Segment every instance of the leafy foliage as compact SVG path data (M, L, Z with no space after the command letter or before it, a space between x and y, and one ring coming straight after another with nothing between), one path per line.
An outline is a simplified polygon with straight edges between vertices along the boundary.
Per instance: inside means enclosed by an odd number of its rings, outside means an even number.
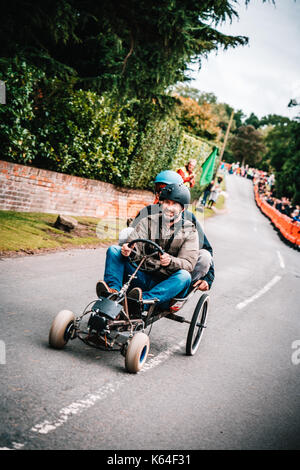
M200 106L193 98L178 96L179 104L177 107L178 118L181 124L186 131L200 137L203 137L209 140L219 140L221 132L221 129L217 125L217 118L215 113L213 113L213 109L211 104L204 102Z
M274 127L268 134L266 138L267 149L266 157L275 173L276 190L278 197L285 196L292 198L295 204L300 204L300 122L294 121L287 122L289 123L284 122Z
M257 165L262 158L263 153L265 149L263 141L263 137L259 130L257 130L251 125L246 125L238 128L236 134L232 135L229 143L230 149L236 161L239 161L242 165L247 164L253 167L257 167Z
M171 169L175 170L184 165L191 159L197 160L197 164L194 170L194 172L196 175L199 171L202 165L212 150L213 146L211 143L203 139L197 138L188 134L184 133L182 137L181 141L176 154L173 160Z
M182 138L183 131L175 117L170 116L159 120L152 120L148 122L141 136L140 141L131 164L130 173L128 179L124 181L127 186L142 188L152 188L155 175L161 171L170 168L177 152Z
M77 86L96 90L101 93L114 90L120 96L132 96L150 100L163 94L167 86L186 79L185 74L191 61L200 62L210 51L247 44L247 38L240 36L234 37L220 33L216 28L219 23L238 15L231 0L208 0L200 2L195 0L163 0L159 2L147 0L103 0L99 2L92 0L45 0L41 2L30 0L25 3L19 0L11 0L3 4L1 10L4 20L0 32L0 56L4 57L25 56L29 62L60 78L74 76L77 81Z
M95 92L79 90L63 93L59 98L50 102L45 108L45 112L49 115L40 137L47 137L39 163L42 165L42 158L52 159L54 170L96 179L101 179L121 185L123 177L128 174L130 163L130 156L135 147L137 135L137 123L133 117L126 115L126 109L118 107L110 102L109 98L105 96L99 97Z
M179 167L191 157L196 157L199 166L210 152L210 145L220 144L227 128L232 109L227 103L218 103L216 95L185 87L186 73L191 62L199 62L212 51L246 44L248 39L242 36L233 37L220 33L217 28L219 24L236 16L235 0L163 0L159 2L152 0L101 0L46 0L42 2L11 0L2 5L1 10L4 20L0 31L0 79L6 82L7 104L0 107L0 157L4 159L134 187L149 188L154 174L162 169ZM271 115L258 119L253 112L246 120L242 110L237 110L234 116L229 142L223 158L273 168L276 172L277 189L280 193L284 188L298 200L299 188L299 133L299 123L277 115ZM179 82L180 105L166 90ZM298 104L291 99L290 106Z
M248 118L244 120L244 125L251 125L256 129L257 129L261 126L261 122L257 116L252 112Z
M40 84L44 77L44 73L35 67L29 65L24 61L13 60L9 63L5 62L0 63L1 67L0 72L0 79L6 83L7 104L0 106L0 134L1 138L0 155L2 159L7 159L8 155L11 160L16 162L25 164L30 163L34 160L37 154L37 140L33 128L33 123L35 116L35 109L37 105Z
M120 107L104 94L101 98L95 92L79 90L64 87L59 79L45 80L45 73L23 61L14 60L1 69L0 78L6 81L8 102L5 106L0 107L1 116L0 133L3 143L1 147L1 158L24 164L33 164L39 167L85 177L100 179L122 185L123 178L128 176L131 156L135 148L137 137L137 123L130 110L130 102Z
M191 193L192 200L200 197L199 190L200 192L204 189L198 184L202 170L202 166L205 161L210 154L214 147L211 142L196 137L188 134L184 133L179 147L172 163L171 169L175 170L175 171L179 168L184 166L190 159L194 159L198 162L194 170L196 182L195 186L192 188ZM217 170L218 164L219 159L216 159L216 164L214 174Z

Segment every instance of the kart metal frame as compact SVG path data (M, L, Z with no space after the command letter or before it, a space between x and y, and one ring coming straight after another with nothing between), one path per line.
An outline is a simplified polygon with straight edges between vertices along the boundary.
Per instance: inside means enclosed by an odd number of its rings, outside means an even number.
M147 358L150 345L149 337L144 331L155 322L164 317L177 322L190 324L186 344L186 354L192 356L197 352L206 324L209 295L203 292L195 307L191 320L177 314L187 302L191 300L198 288L193 288L185 298L173 298L169 310L159 311L158 306L158 299L153 299L140 301L135 299L128 299L127 294L132 281L143 264L147 265L148 260L159 253L163 254L163 250L154 241L143 239L136 239L131 242L131 246L138 243L151 245L155 250L150 253L143 253L137 261L129 260L136 269L118 293L110 293L106 296L100 296L95 300L89 303L81 315L77 317L70 310L63 310L54 318L49 334L49 343L53 348L62 349L68 341L76 338L93 347L110 350L120 350L125 359L125 367L130 372L135 373L141 370ZM140 314L131 313L128 304L128 300L140 307ZM81 327L82 320L86 315L90 315L86 328ZM148 263L148 268L143 270L156 271L155 267ZM147 311L142 307L147 306ZM133 250L136 257L137 252Z

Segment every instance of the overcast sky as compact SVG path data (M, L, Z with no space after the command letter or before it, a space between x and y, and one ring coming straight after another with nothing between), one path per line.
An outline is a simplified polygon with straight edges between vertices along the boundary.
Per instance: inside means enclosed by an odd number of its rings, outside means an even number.
M248 117L252 111L259 117L270 114L276 114L294 118L299 112L299 107L291 108L286 107L291 98L297 98L300 103L300 0L276 0L275 6L270 2L263 3L262 0L251 0L246 9L243 0L240 0L237 10L239 14L239 20L234 19L232 24L228 23L217 28L223 32L233 35L249 36L249 45L210 54L207 60L202 60L202 67L199 72L195 65L195 71L190 75L196 80L190 81L190 86L206 92L213 92L217 96L218 102L226 102L236 110L241 109Z

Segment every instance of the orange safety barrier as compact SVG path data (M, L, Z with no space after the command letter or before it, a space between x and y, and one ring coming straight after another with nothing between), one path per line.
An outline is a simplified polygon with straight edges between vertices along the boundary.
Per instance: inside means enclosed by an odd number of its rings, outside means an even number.
M290 219L288 216L284 215L283 214L281 221L281 223L279 229L282 234L284 237L285 238L293 243L294 243L294 239L292 240L291 241L290 232Z
M261 199L259 194L257 185L254 185L254 194L256 203L262 212L270 219L273 224L279 231L283 237L296 247L300 247L300 223L294 221L289 217L283 214L275 208L262 199Z
M300 223L298 222L293 222L289 225L291 225L290 230L290 235L293 240L295 240L292 242L298 246L300 246Z

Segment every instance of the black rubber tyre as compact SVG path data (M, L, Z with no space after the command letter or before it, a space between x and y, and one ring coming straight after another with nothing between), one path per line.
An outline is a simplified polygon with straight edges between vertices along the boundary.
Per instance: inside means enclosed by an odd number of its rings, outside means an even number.
M49 345L56 349L61 349L65 346L69 339L68 334L70 327L75 321L75 317L74 313L68 310L63 310L58 313L54 319L50 329L49 336Z
M135 333L129 344L126 352L125 361L125 366L128 372L135 373L139 372L142 368L147 358L149 350L150 343L148 335L142 332L137 332L139 333Z
M197 351L199 347L205 325L207 314L209 300L209 296L206 294L202 294L197 304L193 314L187 337L186 348L186 355L193 356Z

